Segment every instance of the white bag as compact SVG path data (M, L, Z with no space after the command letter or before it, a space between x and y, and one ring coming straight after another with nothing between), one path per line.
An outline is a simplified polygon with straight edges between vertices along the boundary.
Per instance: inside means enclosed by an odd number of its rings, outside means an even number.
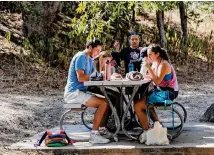
M169 141L167 137L167 128L163 128L161 124L159 122L155 122L154 127L153 129L147 131L146 136L146 145L168 145L169 143Z

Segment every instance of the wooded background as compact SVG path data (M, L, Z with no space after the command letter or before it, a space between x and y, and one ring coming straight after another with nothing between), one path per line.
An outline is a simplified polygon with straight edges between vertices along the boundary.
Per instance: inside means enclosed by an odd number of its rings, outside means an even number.
M23 49L33 61L42 62L46 62L53 67L60 66L67 69L73 55L78 51L84 49L86 40L97 38L101 39L104 43L104 49L109 49L113 40L117 39L121 42L123 47L128 46L128 41L127 36L130 31L135 31L139 33L141 37L141 45L144 46L150 43L159 43L162 47L166 48L173 61L179 64L190 63L190 57L195 57L207 62L209 70L212 69L213 55L213 29L211 25L214 7L213 2L190 2L186 1L176 2L127 2L97 2L62 2L58 1L48 2L10 2L0 2L0 34L4 36L8 41L12 41ZM9 19L8 13L17 13L15 19ZM19 21L14 24L14 20ZM174 21L177 19L177 23Z

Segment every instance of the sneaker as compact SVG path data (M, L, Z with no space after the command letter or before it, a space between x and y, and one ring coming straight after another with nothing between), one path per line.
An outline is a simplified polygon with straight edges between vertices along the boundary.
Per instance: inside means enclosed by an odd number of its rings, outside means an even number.
M109 132L108 129L102 129L104 130L99 130L100 135L106 138L113 138L113 133Z
M110 142L110 140L104 137L103 137L98 133L91 133L89 143L96 144L105 144Z
M140 144L141 143L145 143L146 141L146 132L148 131L145 131L142 133L141 134L139 137Z

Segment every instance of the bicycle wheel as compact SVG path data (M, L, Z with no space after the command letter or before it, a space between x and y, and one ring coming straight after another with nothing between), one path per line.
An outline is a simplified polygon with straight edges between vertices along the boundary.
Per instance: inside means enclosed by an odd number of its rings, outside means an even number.
M94 117L95 111L96 113L97 108L95 108L87 107L81 114L81 120L84 126L90 130L92 130L93 123Z
M67 130L73 126L71 125L80 124L81 124L80 117L80 112L72 112L72 110L70 109L68 110L62 115L60 119L60 124L59 122L60 126L60 129L63 130Z
M108 119L106 126L106 127L109 131L114 133L116 131L117 127L117 125L115 121L115 116L112 114L111 114ZM131 121L131 119L128 115L125 119L124 125L126 129L127 128Z
M183 120L185 124L187 117L187 112L183 105L177 102L173 102L173 104L176 110L180 112L179 113L183 116Z
M183 118L179 112L175 109L170 109L172 110L160 110L157 112L159 117L160 122L163 126L167 128L168 132L172 137L172 139L174 139L178 137L181 133L183 129Z

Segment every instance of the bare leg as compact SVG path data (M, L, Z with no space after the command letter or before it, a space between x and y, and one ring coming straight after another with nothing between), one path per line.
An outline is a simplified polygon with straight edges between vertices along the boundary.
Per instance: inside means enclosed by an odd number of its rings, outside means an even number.
M88 107L92 107L97 108L97 110L94 116L94 120L92 130L98 130L100 126L103 122L104 121L105 123L104 116L107 110L108 106L107 101L106 103L105 99L99 98L95 96L92 96L86 103L85 105Z
M154 106L150 108L149 107L151 117L153 121L154 122L159 121L158 117L155 111Z
M109 108L111 107L107 106L106 112L104 114L103 118L99 127L106 127L107 121L109 117Z
M146 111L146 103L145 105L146 101L146 97L143 97L143 98L139 100L135 103L134 108L139 120L141 125L144 130L148 130L149 129L149 125L148 118Z

